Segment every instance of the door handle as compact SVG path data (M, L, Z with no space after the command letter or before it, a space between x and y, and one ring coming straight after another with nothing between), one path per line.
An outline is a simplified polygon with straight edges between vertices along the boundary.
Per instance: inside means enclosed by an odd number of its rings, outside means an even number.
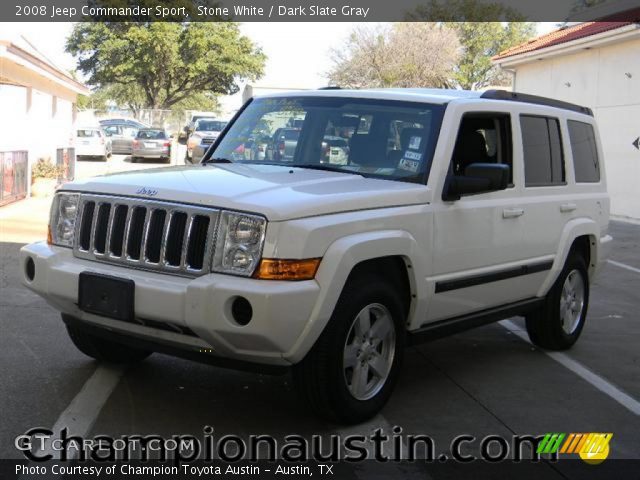
M563 212L571 212L575 210L576 210L577 206L575 203L568 203L560 205L560 211Z
M503 210L503 218L515 218L523 215L524 213L524 209L520 208L508 208Z

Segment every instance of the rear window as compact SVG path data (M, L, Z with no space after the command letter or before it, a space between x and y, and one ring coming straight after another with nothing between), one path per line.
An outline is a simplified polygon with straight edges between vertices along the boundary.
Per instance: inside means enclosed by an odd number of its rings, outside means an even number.
M81 130L77 130L77 138L82 138L101 137L101 133L99 130L95 129L79 129Z
M558 185L565 183L565 177L559 121L555 118L537 116L521 115L520 120L522 136L525 171L525 186L529 187Z
M281 133L280 138L280 139L289 140L297 140L299 137L300 131L298 130L286 130Z
M137 135L137 138L142 139L167 139L166 134L164 131L156 130L140 130Z
M199 120L196 122L195 129L197 131L222 131L226 125L226 122L219 121L213 120Z
M568 127L573 159L576 182L593 183L600 181L600 170L594 130L592 125L583 122L568 120Z

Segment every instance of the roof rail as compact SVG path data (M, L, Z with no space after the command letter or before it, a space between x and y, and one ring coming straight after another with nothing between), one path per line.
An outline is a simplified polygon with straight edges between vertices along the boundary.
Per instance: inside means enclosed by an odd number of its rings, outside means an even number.
M487 90L479 98L488 99L512 101L549 106L577 112L588 115L593 116L593 112L590 108L546 97L503 90Z
M319 90L339 90L342 88L339 86L326 86L318 89Z

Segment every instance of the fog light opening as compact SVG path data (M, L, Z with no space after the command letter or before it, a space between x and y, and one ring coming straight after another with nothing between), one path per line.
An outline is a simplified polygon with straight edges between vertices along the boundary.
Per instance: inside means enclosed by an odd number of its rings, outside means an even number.
M246 298L242 297L235 297L232 302L231 306L231 310L232 316L235 322L242 326L246 325L251 321L253 313L252 307L250 303Z
M25 273L27 280L31 282L34 280L35 276L35 264L32 258L28 257L25 263Z

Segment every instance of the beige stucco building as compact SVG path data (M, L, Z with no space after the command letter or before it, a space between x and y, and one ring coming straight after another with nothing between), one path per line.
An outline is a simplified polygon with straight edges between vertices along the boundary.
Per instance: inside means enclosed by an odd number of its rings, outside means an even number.
M24 37L8 39L0 39L0 152L28 152L27 185L27 195L30 182L30 166L40 158L49 158L55 163L57 149L72 146L73 132L76 116L76 102L79 94L87 95L89 91L86 86L72 78L69 74L56 66L43 55ZM3 162L9 167L12 160L18 154L8 153L3 156ZM3 188L10 188L6 168L3 172Z

